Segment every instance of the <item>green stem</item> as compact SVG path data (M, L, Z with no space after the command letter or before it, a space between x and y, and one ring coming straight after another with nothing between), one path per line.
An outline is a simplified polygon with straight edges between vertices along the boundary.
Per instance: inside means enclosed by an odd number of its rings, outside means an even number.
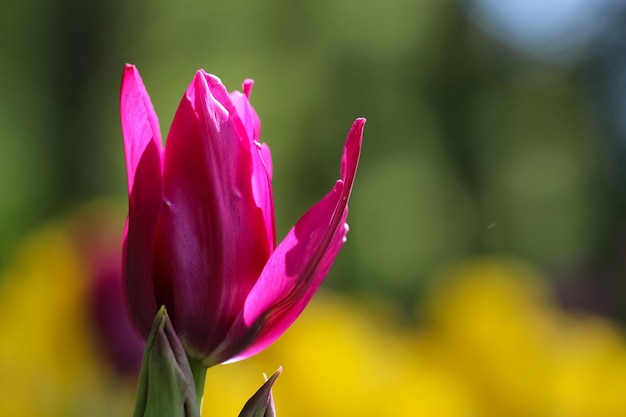
M208 368L202 365L202 361L194 358L188 357L189 362L193 377L195 385L198 403L200 414L202 411L202 403L203 399L206 374Z

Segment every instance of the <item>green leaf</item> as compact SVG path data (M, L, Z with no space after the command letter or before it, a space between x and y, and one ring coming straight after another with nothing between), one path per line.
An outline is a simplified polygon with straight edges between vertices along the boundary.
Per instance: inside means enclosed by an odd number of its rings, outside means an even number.
M174 330L165 308L161 307L155 317L144 355L139 383L138 393L134 417L200 417L199 409L193 376L186 353Z

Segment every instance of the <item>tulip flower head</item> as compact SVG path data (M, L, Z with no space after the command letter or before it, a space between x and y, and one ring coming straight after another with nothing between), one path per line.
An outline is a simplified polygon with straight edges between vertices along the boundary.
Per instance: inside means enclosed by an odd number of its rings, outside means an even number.
M346 237L348 202L360 154L364 119L357 119L349 130L341 163L341 177L327 195L304 214L279 245L276 245L272 184L272 162L268 146L260 142L260 120L249 102L252 80L244 81L242 91L229 93L217 77L199 70L183 96L163 147L157 116L137 69L127 64L123 76L120 105L129 194L129 210L124 236L123 260L125 285L131 317L141 334L147 338L156 313L164 304L179 337L189 356L202 361L204 366L243 359L258 353L276 340L300 314L326 276Z

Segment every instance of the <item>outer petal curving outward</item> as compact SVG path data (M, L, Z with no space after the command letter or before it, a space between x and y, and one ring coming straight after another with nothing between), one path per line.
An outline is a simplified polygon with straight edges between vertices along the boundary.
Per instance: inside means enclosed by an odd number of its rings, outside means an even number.
M163 194L162 179L162 157L163 149L157 117L138 71L131 65L126 65L122 81L120 99L121 121L128 179L129 199L129 213L124 234L124 245L123 256L126 291L129 303L132 307L131 312L132 318L145 338L148 334L157 308L153 286L153 250L157 222Z
M260 277L246 299L243 309L223 342L214 355L206 360L205 364L209 365L227 360L231 362L249 357L263 350L281 336L300 314L322 282L345 240L347 229L346 219L348 210L347 205L353 183L361 148L364 119L356 119L348 135L341 164L341 178L336 184L332 191L328 194L302 217L277 248L268 261Z

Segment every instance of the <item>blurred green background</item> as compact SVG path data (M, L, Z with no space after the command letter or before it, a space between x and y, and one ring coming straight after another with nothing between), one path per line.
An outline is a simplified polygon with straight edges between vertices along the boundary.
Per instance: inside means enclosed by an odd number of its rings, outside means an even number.
M152 1L4 0L0 5L0 269L9 268L22 239L55 219L71 217L80 206L97 198L112 201L118 215L111 232L121 237L126 201L126 184L118 106L120 81L124 62L138 66L155 107L165 136L181 96L198 67L218 75L229 89L239 89L244 77L256 80L251 99L262 121L262 140L271 146L274 166L274 192L279 240L309 207L326 193L338 176L339 160L346 133L355 117L367 117L362 157L351 202L349 239L323 287L362 299L381 298L401 311L402 321L418 321L441 272L465 260L483 257L514 259L540 271L558 307L596 314L621 324L626 320L626 67L626 5L623 1L417 0L222 1Z
M596 5L541 5L517 15L517 24L532 37L535 17L570 9L582 8L575 32L590 33L580 41L566 31L566 46L557 34L541 33L540 46L515 43L500 35L514 32L513 25L498 32L493 26L508 24L486 1L467 2L411 0L377 1L324 0L316 2L266 1L193 2L29 1L6 0L0 5L2 62L0 69L2 148L0 155L0 263L5 264L20 236L45 220L69 212L83 201L104 197L125 203L125 180L118 111L119 83L124 62L138 65L166 133L181 95L198 67L219 75L230 89L237 89L246 76L256 80L252 101L263 122L262 139L272 147L275 166L275 197L280 238L303 212L327 190L338 175L338 161L345 135L354 117L368 117L362 161L352 203L350 245L340 258L328 285L358 291L381 291L408 304L414 301L438 267L475 254L503 254L520 257L558 274L591 269L599 286L616 286L624 221L624 132L610 132L622 119L610 92L623 91L623 83L606 76L611 69L622 68L625 55L612 44L619 43L621 2L600 2ZM560 29L557 15L548 25ZM607 295L620 296L611 289Z

